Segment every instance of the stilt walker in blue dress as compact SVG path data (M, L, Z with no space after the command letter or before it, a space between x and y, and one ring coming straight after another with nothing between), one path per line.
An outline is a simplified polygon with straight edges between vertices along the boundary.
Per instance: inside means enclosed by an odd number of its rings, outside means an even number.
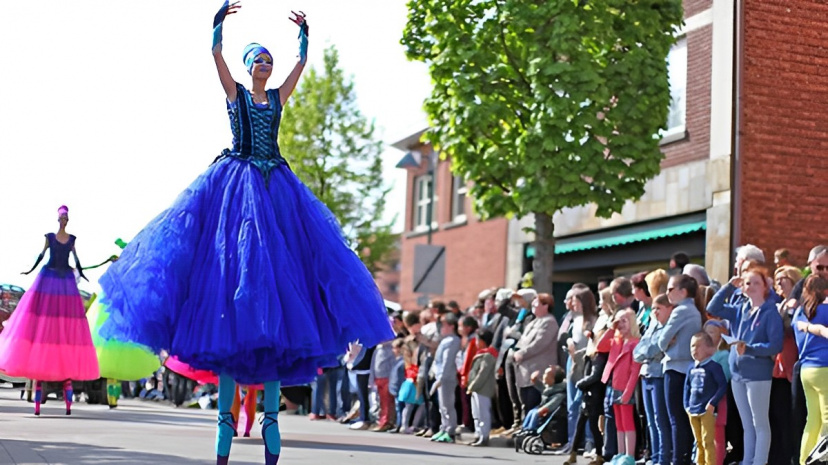
M222 56L222 26L227 15L237 12L240 5L225 2L214 19L213 55L226 96L234 147L226 150L176 200L133 239L99 281L110 316L101 329L103 338L141 344L156 350L164 349L195 369L209 370L219 374L219 411L216 444L217 464L227 464L235 422L231 410L236 384L264 384L264 420L265 464L276 464L280 454L278 419L280 385L308 384L315 376L318 368L335 366L350 342L360 340L367 348L393 338L384 304L373 278L348 244L334 216L293 173L279 151L277 136L283 106L295 87L307 61L308 26L302 13L291 19L299 26L299 61L279 89L265 89L272 70L272 56L262 45L252 44L244 49L243 59L252 78L251 90L234 81Z

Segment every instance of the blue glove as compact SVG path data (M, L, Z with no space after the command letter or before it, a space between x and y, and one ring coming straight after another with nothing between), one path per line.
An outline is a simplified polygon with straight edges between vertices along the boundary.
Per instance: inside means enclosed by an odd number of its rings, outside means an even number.
M213 35L212 50L215 51L221 49L222 37L222 25L225 18L230 7L229 0L225 0L224 4L222 6L216 14L214 18L213 27Z
M308 40L308 36L306 32L307 28L306 23L300 31L299 38L300 45L299 48L299 56L300 62L303 66L306 63L307 59Z
M44 258L44 254L42 251L38 256L36 262L32 268L30 270L26 272L22 272L21 274L26 275L30 274L33 270L34 271Z
M303 12L298 12L290 11L295 17L290 19L300 27L299 38L300 45L299 50L299 58L302 65L306 64L307 55L309 28Z

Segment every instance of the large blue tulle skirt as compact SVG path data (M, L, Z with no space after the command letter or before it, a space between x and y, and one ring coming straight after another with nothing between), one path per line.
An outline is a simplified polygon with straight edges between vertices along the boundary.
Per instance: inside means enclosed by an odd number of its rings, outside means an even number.
M370 273L348 246L335 217L285 165L272 169L268 183L253 164L232 157L213 164L184 191L171 207L154 219L133 239L99 281L111 316L101 329L102 336L166 351L195 368L228 374L241 383L250 384L280 380L284 386L311 382L320 367L336 366L348 343L358 339L365 348L393 338L384 303Z

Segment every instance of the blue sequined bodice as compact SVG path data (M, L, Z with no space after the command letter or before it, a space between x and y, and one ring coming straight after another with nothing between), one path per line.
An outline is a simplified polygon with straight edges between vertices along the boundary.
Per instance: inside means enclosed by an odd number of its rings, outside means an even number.
M253 102L251 94L242 85L236 83L237 97L235 102L227 104L229 118L233 135L233 148L224 150L219 158L223 158L229 156L249 161L261 170L266 179L272 169L286 163L280 152L278 144L278 132L282 109L278 90L267 90L268 103L266 106L258 105Z

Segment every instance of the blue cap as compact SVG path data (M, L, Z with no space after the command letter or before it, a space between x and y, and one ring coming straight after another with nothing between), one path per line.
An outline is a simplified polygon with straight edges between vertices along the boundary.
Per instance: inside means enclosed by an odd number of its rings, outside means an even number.
M252 74L252 68L254 63L254 59L259 55L263 53L266 54L272 58L272 54L264 47L257 43L251 43L244 48L243 55L243 61L248 70L248 73Z

